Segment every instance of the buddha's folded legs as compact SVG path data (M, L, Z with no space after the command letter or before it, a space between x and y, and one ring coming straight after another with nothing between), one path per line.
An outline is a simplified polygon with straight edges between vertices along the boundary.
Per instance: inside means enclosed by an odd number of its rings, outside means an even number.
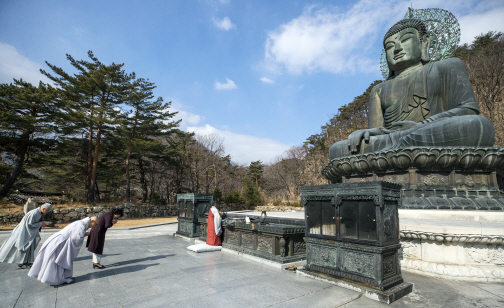
M369 143L363 141L358 149L358 153L351 153L348 149L347 140L340 141L332 145L329 151L329 155L330 159L346 156L414 146L441 147L459 146L464 147L488 147L493 146L495 135L495 131L493 126L489 120L482 116L473 115L446 118L430 123L414 126L413 128L403 131L399 131L389 134L370 137Z
M475 147L489 147L493 146L495 138L495 131L493 126L489 120L482 116L476 115L468 115L466 116L461 116L448 118L424 125L420 128L406 135L399 137L394 144L393 148L398 148L414 146L436 146L447 147L452 146Z

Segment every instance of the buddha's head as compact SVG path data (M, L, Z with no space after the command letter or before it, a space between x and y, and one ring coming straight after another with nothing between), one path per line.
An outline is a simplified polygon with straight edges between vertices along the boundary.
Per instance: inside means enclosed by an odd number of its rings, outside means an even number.
M402 19L391 27L386 34L383 42L386 53L387 62L389 67L389 77L391 77L395 72L404 70L412 66L422 63L424 64L430 61L429 53L430 41L430 37L423 22L417 19Z

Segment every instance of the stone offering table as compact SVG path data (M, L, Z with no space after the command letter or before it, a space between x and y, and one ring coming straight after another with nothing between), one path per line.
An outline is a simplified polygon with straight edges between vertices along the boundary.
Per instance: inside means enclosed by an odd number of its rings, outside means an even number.
M247 224L245 221L245 215L239 214L227 214L222 224L223 230L223 247L264 259L282 264L296 262L306 259L306 245L303 239L304 233L304 220L296 219L271 217L263 218L259 216L249 216L251 223Z

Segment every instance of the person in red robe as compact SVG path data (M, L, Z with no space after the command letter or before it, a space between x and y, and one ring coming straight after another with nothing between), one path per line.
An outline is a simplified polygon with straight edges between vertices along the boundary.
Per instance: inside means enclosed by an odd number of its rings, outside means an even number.
M87 240L86 246L89 251L93 253L93 269L96 268L102 269L106 267L100 264L103 251L107 229L111 227L116 223L117 223L117 219L123 215L123 209L113 209L113 210L104 214L99 217L98 222L91 230Z
M221 239L220 235L222 234L221 221L221 216L217 207L218 205L216 201L211 201L211 207L209 211L207 230L206 244L212 246L216 246L221 245Z

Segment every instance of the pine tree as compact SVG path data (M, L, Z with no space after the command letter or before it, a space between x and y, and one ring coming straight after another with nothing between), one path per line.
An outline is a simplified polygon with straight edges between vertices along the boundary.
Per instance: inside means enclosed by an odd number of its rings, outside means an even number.
M255 161L250 163L250 165L248 169L248 175L255 184L256 187L259 187L262 182L262 175L264 171L264 167L263 163L259 160L260 161Z
M220 189L218 188L220 187L215 187L213 193L213 197L215 201L220 202L221 202L222 198L222 193Z
M63 116L61 112L63 103L57 99L58 91L49 85L40 82L37 88L26 81L14 79L14 83L0 85L0 154L2 160L0 164L0 199L5 197L23 171L26 162L34 161L38 154L42 154L50 149L56 142L54 133L56 124L61 121Z
M131 177L130 173L131 159L136 158L138 162L139 169L144 173L144 166L143 157L150 156L157 156L162 155L164 146L160 143L162 137L171 135L178 126L181 121L170 121L176 114L176 112L170 113L169 109L171 102L167 103L163 103L163 99L159 97L153 102L153 91L156 87L153 83L141 78L134 81L129 100L124 103L131 109L123 115L123 119L122 124L119 129L119 133L124 139L126 156L125 160L126 182L126 200L130 202ZM145 176L141 174L141 181L144 192L146 191Z
M247 206L252 207L260 205L262 203L262 199L259 192L258 187L246 179L244 182L244 186L243 199L244 199Z
M61 69L47 62L46 63L55 75L50 74L43 70L41 72L56 83L63 91L65 95L64 99L70 107L66 109L70 121L64 129L65 135L70 136L86 133L88 137L87 164L87 177L86 186L88 203L93 203L96 195L98 165L102 136L111 131L115 125L120 124L119 109L120 105L128 99L127 95L131 93L131 81L136 78L134 73L128 74L122 69L125 64L116 64L106 65L101 63L90 50L88 54L90 61L81 60L77 62L72 56L67 54L67 58L78 73L72 76Z

